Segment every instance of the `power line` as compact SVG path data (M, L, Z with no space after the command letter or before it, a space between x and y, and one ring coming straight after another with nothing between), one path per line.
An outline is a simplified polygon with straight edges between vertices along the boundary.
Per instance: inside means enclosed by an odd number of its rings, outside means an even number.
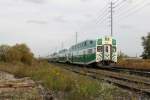
M115 0L117 1L111 1L110 5L111 4L113 5L108 7L106 3L106 6L101 9L100 12L102 14L98 15L98 16L93 22L96 24L100 25L101 24L102 26L103 22L108 21L107 20L109 15L109 18L111 18L111 23L110 21L111 25L111 28L110 26L111 30L111 35L113 35L113 14L114 4L118 3L119 2L121 1L119 0ZM110 10L110 11L109 12L109 10ZM106 22L106 23L107 23L108 22Z
M145 2L147 0L143 1L140 1L136 0L139 2L137 2L132 6L128 9L125 9L123 12L122 10L120 14L119 12L116 16L116 17L122 15L124 15L128 13L136 8L141 5L141 3ZM120 10L120 9L119 8L119 10Z
M78 41L78 33L76 31L76 45Z
M104 21L104 19L106 19L108 14L110 13L106 10L106 13L98 19L97 20L96 24L100 23Z
M107 9L107 5L104 7L99 11L100 15L99 14L97 18L101 17L106 11Z
M113 0L112 2L111 0L109 8L111 10L108 11L110 22L109 21L110 24L110 33L112 37L113 35L113 21L114 7L115 3L116 3L120 1L118 0L116 0L114 4ZM106 17L108 16L104 17L105 18L100 20L102 21L99 21L100 24L105 21L105 19L109 19ZM107 21L108 20L106 20L106 21Z
M96 24L100 21L107 15L107 10L109 10L107 9L108 7L107 5L102 9L104 11L100 15L98 15L98 17L94 20ZM104 9L104 10L103 9Z
M113 36L113 3L111 1L111 36Z
M117 13L117 12L122 10L123 8L123 7L127 6L127 2L124 2L128 0L121 0L123 1L119 3L121 4L116 5L115 8L115 13Z
M102 20L98 22L101 24L105 21L106 21L108 20L104 20L109 18L110 20L109 24L110 22L110 33L112 37L113 35L113 17L114 9L114 5L115 3L111 1L110 4L109 9L107 13L106 18L105 16L103 17L104 19L100 19ZM109 13L109 17L107 18L107 16ZM118 2L120 0L115 1Z
M116 3L120 1L118 0L114 1L112 1L110 2Z
M115 5L114 4L114 8L117 8L123 4L124 4L125 1L127 1L127 0L123 0L119 2Z
M102 19L103 21L103 19L107 14L107 8L108 8L107 4L98 12L100 13L97 18L96 17L93 21L93 23L98 24ZM86 26L88 25L90 24L86 24ZM80 27L80 29L81 29L81 28Z
M143 4L138 7L129 9L125 12L129 12L119 18L120 19L122 19L129 16L129 15L133 15L134 14L138 12L136 11L138 11L148 6L145 6L149 3L150 3L150 2L145 2ZM137 6L137 5L136 4L136 6Z

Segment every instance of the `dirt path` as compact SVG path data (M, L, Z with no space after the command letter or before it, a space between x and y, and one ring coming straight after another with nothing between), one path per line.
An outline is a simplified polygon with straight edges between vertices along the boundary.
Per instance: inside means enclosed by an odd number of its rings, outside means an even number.
M48 92L47 94L42 87L43 86L38 85L32 80L29 78L24 78L18 79L16 78L12 75L8 73L2 72L0 70L0 100L54 100L51 94L50 93L47 97Z

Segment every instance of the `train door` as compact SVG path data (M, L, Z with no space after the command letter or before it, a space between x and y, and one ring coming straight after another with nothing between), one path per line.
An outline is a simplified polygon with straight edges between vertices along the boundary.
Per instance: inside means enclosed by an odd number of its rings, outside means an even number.
M103 50L103 60L111 60L111 45L104 45Z
M72 53L71 60L73 64L73 51Z
M112 46L112 60L113 62L117 62L117 50L116 46Z
M97 46L96 51L96 62L101 62L103 59L103 46Z
M85 65L86 61L86 54L84 50L83 52L83 62Z

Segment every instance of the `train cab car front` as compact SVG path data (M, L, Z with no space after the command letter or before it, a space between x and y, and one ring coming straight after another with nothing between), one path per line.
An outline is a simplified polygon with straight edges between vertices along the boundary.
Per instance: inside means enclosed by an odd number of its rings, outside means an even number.
M96 44L96 62L99 63L103 64L104 65L108 65L112 63L116 63L117 61L117 51L116 47L117 49L116 44L116 40L111 37L103 37L105 38L101 38L97 39Z

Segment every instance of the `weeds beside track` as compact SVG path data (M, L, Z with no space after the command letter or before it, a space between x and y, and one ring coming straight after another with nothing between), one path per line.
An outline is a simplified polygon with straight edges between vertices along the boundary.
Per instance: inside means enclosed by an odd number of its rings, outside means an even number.
M103 80L109 82L120 86L124 88L130 89L131 90L135 90L141 93L146 93L150 94L150 79L147 77L136 75L135 75L128 73L123 73L119 71L110 70L104 69L106 70L102 69L97 69L84 67L74 66L63 66L63 68L64 68L71 71L82 75L91 77L99 80ZM143 72L138 72L141 73ZM123 72L123 69L122 70Z

